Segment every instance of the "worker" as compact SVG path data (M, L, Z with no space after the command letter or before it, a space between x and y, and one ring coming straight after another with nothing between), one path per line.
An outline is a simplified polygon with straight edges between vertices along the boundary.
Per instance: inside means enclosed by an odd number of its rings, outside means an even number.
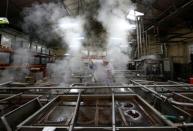
M92 59L89 59L89 69L93 71L94 71L96 67Z
M97 82L101 82L106 85L112 85L113 79L113 69L111 64L105 59L104 60L103 58L102 63L98 63L96 64L96 68L94 72L94 78Z
M108 81L106 81L109 86L113 81L112 82L113 78L113 68L111 64L109 63L110 62L105 59L103 59L103 66L104 66L106 71L105 71L107 75L107 79L106 80Z

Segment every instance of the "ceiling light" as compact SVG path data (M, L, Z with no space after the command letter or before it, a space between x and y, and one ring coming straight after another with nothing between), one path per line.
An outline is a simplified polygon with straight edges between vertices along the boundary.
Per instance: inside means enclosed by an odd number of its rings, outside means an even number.
M80 40L84 40L84 37L77 37L73 39Z
M67 53L65 54L63 55L65 56L69 56L71 55Z
M134 20L136 20L136 17L140 16L144 16L144 13L133 10L130 10L128 16L127 14L127 19Z
M119 37L112 37L109 39L116 40L121 40L123 38Z
M128 14L127 17L127 19L132 20L136 20L136 17L133 15Z
M120 45L121 48L128 48L128 45Z
M129 14L131 15L138 16L144 16L144 13L133 10L130 10Z
M80 91L77 89L71 89L70 92L73 93L78 93Z
M5 17L0 17L0 24L9 24L9 22L7 18Z

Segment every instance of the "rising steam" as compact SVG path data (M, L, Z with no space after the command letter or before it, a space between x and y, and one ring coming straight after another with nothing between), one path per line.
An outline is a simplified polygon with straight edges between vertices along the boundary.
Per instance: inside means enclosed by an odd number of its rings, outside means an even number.
M32 32L36 34L39 38L43 38L48 42L56 37L60 38L63 48L66 48L66 44L68 46L68 50L67 50L66 54L68 54L68 57L66 57L62 60L58 61L54 64L48 65L49 70L54 73L52 74L54 79L58 82L63 83L68 83L71 73L72 70L76 72L81 70L83 65L81 59L80 50L81 52L82 45L84 38L84 18L83 16L71 17L66 15L65 12L64 8L58 3L46 3L48 4L43 4L39 5L35 4L31 8L27 8L24 12L25 16L24 21L25 21L24 28L27 32Z
M24 24L23 29L27 32L36 34L38 37L43 39L49 42L49 41L53 39L60 38L63 47L69 46L66 54L70 55L62 60L58 61L54 64L48 66L52 71L55 75L55 79L65 83L69 81L69 76L71 73L71 71L77 72L81 72L83 69L83 64L81 61L81 51L83 48L83 42L88 43L89 41L93 43L99 37L105 39L101 41L104 45L99 44L95 44L106 49L107 53L107 58L116 70L117 69L126 70L126 66L130 58L129 57L131 50L129 43L130 34L133 27L126 18L129 11L135 8L135 7L130 0L99 0L99 6L97 16L95 11L90 12L95 14L88 14L88 11L85 15L83 12L80 16L67 16L67 15L63 7L59 3L35 4L31 7L24 10L25 17L24 18ZM101 30L98 30L94 32L92 31L93 27L100 27ZM90 31L91 37L86 38ZM92 20L92 23L87 22ZM84 26L86 22L87 26Z
M100 0L101 7L99 11L98 17L97 17L100 22L102 23L105 28L107 32L107 47L106 45L107 51L107 57L114 67L116 69L124 70L128 69L126 67L129 60L129 55L131 51L131 48L129 44L130 33L133 31L132 28L133 25L129 23L130 22L126 19L127 13L128 15L129 10L133 10L135 7L130 0Z

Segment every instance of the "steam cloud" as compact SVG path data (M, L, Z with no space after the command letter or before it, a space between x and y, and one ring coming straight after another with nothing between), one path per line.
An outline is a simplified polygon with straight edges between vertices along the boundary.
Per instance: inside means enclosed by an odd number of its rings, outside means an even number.
M107 58L112 64L115 69L125 70L127 69L126 67L129 60L129 55L131 51L131 48L128 41L130 36L130 34L132 31L132 27L128 20L126 19L127 13L128 15L129 10L133 10L135 7L130 0L100 0L101 7L99 11L98 17L97 17L100 22L101 22L106 29L107 33ZM119 81L121 80L116 80Z
M66 16L66 14L62 6L62 5L55 3L48 3L39 4L35 3L30 7L24 9L22 15L23 13L24 18L24 22L23 22L22 26L24 30L25 31L29 33L33 33L34 36L35 34L38 38L43 39L48 42L49 42L54 39L60 37L58 36L53 31L53 25L57 24L58 20Z
M54 64L48 65L48 67L53 73L55 77L54 77L57 81L65 83L69 82L69 78L71 73L71 70L75 72L82 72L83 68L83 64L81 61L81 57L80 52L83 47L84 38L86 33L84 28L88 21L83 15L74 17L68 16L63 8L60 3L46 3L39 5L35 3L32 7L24 9L24 23L23 28L26 32L33 33L37 35L41 38L47 41L51 41L53 39L57 38L61 38L63 47L67 47L65 46L68 45L68 49L67 54L71 55L62 60L58 61ZM107 58L116 70L117 69L126 70L126 66L130 58L129 57L131 50L131 48L128 41L130 37L130 33L132 32L132 26L126 18L127 14L128 14L129 10L135 9L135 7L130 0L99 0L100 6L97 17L92 19L102 23L102 25L106 32L102 32L106 38L105 43L106 41ZM92 36L94 35L90 35L95 39L97 39ZM97 36L103 36L102 34Z
M36 4L35 4L30 8L25 9L24 12L25 16L24 20L25 24L24 25L24 29L28 32L32 32L39 36L40 38L44 38L48 42L56 37L61 38L62 43L61 41L63 47L66 48L66 44L68 47L66 54L70 55L62 60L57 61L55 64L50 64L48 65L48 69L52 71L53 78L56 82L63 83L68 83L70 79L69 79L72 72L71 71L77 72L82 70L83 64L81 61L81 57L80 53L82 46L82 45L84 38L84 17L82 16L73 17L67 16L64 9L61 5L60 3L45 3L40 5Z

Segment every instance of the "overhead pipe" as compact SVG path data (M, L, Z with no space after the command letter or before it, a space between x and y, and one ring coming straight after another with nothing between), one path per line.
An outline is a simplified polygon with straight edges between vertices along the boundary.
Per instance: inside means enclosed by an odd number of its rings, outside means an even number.
M145 35L145 40L146 50L145 51L147 56L148 54L148 40L147 36L148 38L147 34L148 36L147 32L146 30Z
M143 55L143 51L142 38L142 30L141 23L141 19L142 18L138 17L139 21L138 19L139 25L139 36L140 50L140 55L142 56Z
M143 19L141 17L141 21L142 31L142 36L143 50L143 54L146 55L146 43L145 39L146 41L145 37L144 26Z
M138 17L136 17L136 22L137 28L136 32L137 31L136 33L137 37L137 58L141 57L140 56L140 47L139 34L139 26Z

